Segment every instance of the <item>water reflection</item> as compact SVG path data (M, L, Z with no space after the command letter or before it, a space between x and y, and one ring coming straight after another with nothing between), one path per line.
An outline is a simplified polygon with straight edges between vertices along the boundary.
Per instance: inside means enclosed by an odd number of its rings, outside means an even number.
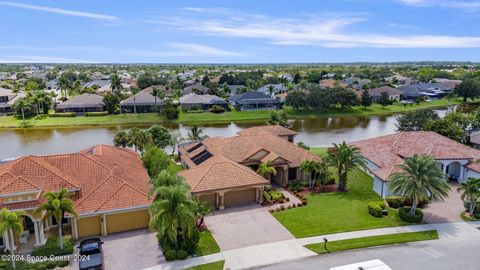
M3 145L0 149L0 160L6 158L17 157L28 154L36 155L73 152L81 150L96 144L111 144L113 136L117 131L135 126L130 126L90 127L64 128L8 129L0 129L0 141ZM311 146L328 146L335 142L345 141L349 142L393 133L396 128L396 115L374 116L356 116L326 117L310 119L299 119L291 120L292 129L298 132L297 141L302 141ZM222 136L227 137L235 135L239 131L249 127L266 124L264 120L259 121L217 124L202 124L205 134L209 136ZM173 131L178 130L183 137L187 137L189 125L175 123L163 125ZM447 110L438 110L439 114L444 115ZM467 111L471 111L472 107L462 108ZM143 128L148 126L137 126Z

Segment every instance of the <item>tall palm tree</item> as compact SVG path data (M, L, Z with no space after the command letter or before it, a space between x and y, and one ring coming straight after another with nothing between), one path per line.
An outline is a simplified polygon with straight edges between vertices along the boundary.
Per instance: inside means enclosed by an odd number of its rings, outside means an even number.
M72 87L72 82L65 76L60 76L60 77L57 82L57 86L63 91L65 99L66 98L68 97L68 93Z
M208 138L208 136L206 135L202 135L204 130L203 129L203 128L196 125L194 125L189 129L188 134L188 139L192 141L199 141Z
M129 140L127 146L131 147L133 146L136 152L137 150L141 152L142 152L148 144L152 143L152 139L150 135L146 130L142 130L138 128L131 128L128 132L128 136Z
M118 132L115 135L113 140L114 146L118 147L122 146L121 147L125 148L129 145L130 139L129 135L126 131L122 130Z
M328 159L329 164L337 169L338 178L339 182L338 186L338 190L342 191L346 191L347 186L348 172L356 168L366 167L366 163L360 153L360 149L354 146L350 146L345 141L340 144L334 143L333 150L330 151Z
M271 177L272 175L276 175L277 173L276 169L270 164L273 162L269 160L260 164L259 168L257 169L256 173L271 181Z
M159 189L163 187L173 186L184 185L185 183L183 178L179 176L171 174L167 171L166 170L162 170L158 175L154 177L149 180L151 187L148 194L150 196L154 196L156 200L158 196L160 192L160 190Z
M477 178L469 177L466 182L460 184L460 185L457 189L458 192L462 192L461 197L462 200L467 200L470 204L469 209L469 213L473 218L476 207L478 198L480 197L480 178Z
M19 235L24 231L23 222L23 217L26 213L20 210L18 211L10 211L6 208L3 208L0 212L0 235L7 233L7 240L9 244L12 266L15 270L16 267L15 260L13 257L14 253L13 248L14 243L14 232Z
M267 88L268 92L269 90L270 97L272 97L275 89L273 85L269 85Z
M194 211L196 215L196 227L199 228L204 224L204 218L211 210L206 203L202 202L197 198L196 197L193 201L195 211L194 209Z
M172 157L175 153L175 151L178 146L183 140L179 131L174 131L170 133L171 137L170 142L169 140L169 145L172 149Z
M130 93L131 92L133 96L134 106L134 114L138 113L137 112L136 105L136 94L140 92L140 89L136 87L131 87L130 89Z
M160 93L160 89L156 88L158 87L153 87L151 95L154 96L155 108L155 112L158 114L159 113L157 103L157 99Z
M438 199L443 199L448 196L448 192L450 187L445 180L445 176L442 172L438 165L438 163L433 157L425 155L415 155L405 159L404 163L397 166L402 171L390 175L388 184L390 191L395 194L402 194L404 198L410 199L412 203L410 214L414 215L418 204L421 200Z
M15 106L21 110L22 118L23 125L25 125L25 109L30 106L29 102L24 98L22 98L15 102Z
M177 186L162 187L158 189L158 199L153 202L150 207L151 218L150 221L150 228L156 231L162 238L165 237L178 249L180 244L179 240L189 238L195 230L195 208L191 199L190 198L188 188L184 185L175 185Z
M111 82L111 86L112 92L116 94L117 96L121 96L123 88L122 84L121 83L121 78L116 74L112 74L110 77Z
M73 203L68 197L69 191L64 188L56 192L52 191L45 193L44 197L48 200L47 201L39 205L34 212L36 213L40 212L45 211L47 216L53 216L58 224L58 229L59 245L60 249L63 249L62 221L62 219L66 213L73 215L75 218L77 215Z
M309 188L312 189L315 185L317 178L317 176L320 171L320 163L314 160L306 160L302 162L300 166L300 170L305 173L308 173L310 177L309 178Z

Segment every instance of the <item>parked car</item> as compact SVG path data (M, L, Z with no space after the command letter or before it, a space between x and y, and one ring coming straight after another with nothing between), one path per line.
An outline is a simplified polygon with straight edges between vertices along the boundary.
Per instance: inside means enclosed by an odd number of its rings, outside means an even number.
M100 238L96 237L97 238L91 238L81 241L78 247L80 256L79 257L79 270L104 270L103 264L103 260L102 245L103 243Z

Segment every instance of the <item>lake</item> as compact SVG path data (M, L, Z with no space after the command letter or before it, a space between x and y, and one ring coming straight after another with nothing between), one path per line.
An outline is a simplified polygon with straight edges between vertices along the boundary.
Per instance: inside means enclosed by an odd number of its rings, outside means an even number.
M13 158L28 154L38 155L75 152L97 144L112 144L112 138L117 131L128 128L124 126L111 126L108 127L37 128L23 129L0 129L0 140L1 144L0 159ZM396 126L396 115L371 115L365 116L321 117L313 119L299 119L291 120L292 128L300 134L296 137L296 142L302 141L310 146L329 146L334 142L338 143L344 141L350 142L354 141L389 134L395 132ZM238 131L250 127L265 124L265 121L255 122L242 122L223 124L203 124L205 134L209 136L222 136L227 137L235 135ZM186 138L188 126L180 124L166 126L171 130L180 130L181 136ZM436 110L440 115L444 115L447 110ZM472 110L471 106L467 110Z

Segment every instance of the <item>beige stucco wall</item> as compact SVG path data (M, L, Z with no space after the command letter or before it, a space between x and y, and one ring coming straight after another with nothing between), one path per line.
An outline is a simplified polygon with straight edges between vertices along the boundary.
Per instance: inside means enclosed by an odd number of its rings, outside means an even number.
M101 234L101 223L100 216L93 216L89 217L78 218L77 223L78 236L79 238L83 237L99 235Z
M150 216L147 208L142 210L132 211L114 214L106 215L107 231L108 234L138 229L147 228L149 224Z

